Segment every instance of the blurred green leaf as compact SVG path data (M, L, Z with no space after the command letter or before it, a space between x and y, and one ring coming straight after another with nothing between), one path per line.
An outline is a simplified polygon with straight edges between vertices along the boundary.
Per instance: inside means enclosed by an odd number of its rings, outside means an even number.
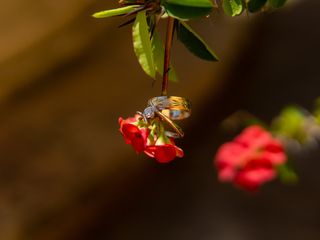
M283 183L290 184L294 184L298 182L299 180L298 176L294 170L287 164L284 164L277 166L277 170L279 178Z
M234 16L240 15L242 13L244 6L243 8L243 4L242 0L223 0L222 6L225 13L228 15L233 17Z
M124 4L131 3L135 3L138 1L136 0L119 0L119 4Z
M298 140L299 142L303 142L306 138L306 133L304 129L304 123L305 117L303 113L299 108L292 106L284 109L280 114L273 122L271 127L274 132L278 135L283 136L288 138L292 138Z
M261 8L267 3L267 0L251 0L247 3L248 9L249 11L253 13L258 11L262 9Z
M185 22L179 21L176 29L178 38L189 50L191 52L196 56L202 59L210 61L217 61L219 60L217 56L215 54L208 46L201 37L192 30L190 26L188 26Z
M103 18L115 16L121 15L129 13L134 10L135 10L135 8L139 6L135 5L131 5L133 6L128 6L115 9L107 10L98 12L93 14L92 16L96 18Z
M164 63L164 46L161 38L157 31L155 31L153 35L152 42L152 48L155 66L157 71L161 76L163 75ZM169 74L169 80L173 81L177 81L177 77L174 69L171 65L170 67Z
M278 8L281 7L285 4L287 0L268 0L269 7L270 6L274 8Z
M213 7L213 3L209 0L162 0L162 4L165 8L169 16L179 19L189 19L202 17L206 16L211 12Z
M154 79L155 79L156 72L153 57L151 39L150 41L150 36L149 29L146 18L146 11L142 11L137 14L136 19L133 26L133 39L134 51L142 68L148 75Z
M316 98L315 104L314 115L318 124L320 124L320 98L318 98L317 100Z

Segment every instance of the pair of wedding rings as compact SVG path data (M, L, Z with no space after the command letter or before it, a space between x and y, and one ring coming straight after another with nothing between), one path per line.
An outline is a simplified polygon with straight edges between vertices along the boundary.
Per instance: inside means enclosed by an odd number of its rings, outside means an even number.
M172 121L181 120L188 118L191 114L191 105L190 101L184 98L175 96L160 96L152 98L148 101L148 106L141 115L145 118L145 120L154 118L156 116L160 117L164 121L176 132L166 131L166 135L170 137L176 138L180 138L184 136L182 129L176 124Z

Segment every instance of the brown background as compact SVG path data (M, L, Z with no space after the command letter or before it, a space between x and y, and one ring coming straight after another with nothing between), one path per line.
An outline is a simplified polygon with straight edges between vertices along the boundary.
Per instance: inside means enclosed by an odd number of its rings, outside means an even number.
M10 240L77 239L192 239L242 240L269 239L320 239L320 226L319 149L315 148L296 156L296 166L302 180L297 186L284 186L277 182L265 186L259 194L249 195L217 182L211 160L219 144L231 137L218 130L219 123L231 113L241 108L248 110L265 120L270 120L285 104L296 103L308 108L319 94L319 80L320 30L317 26L320 19L317 10L320 6L317 0L298 2L278 11L254 17L228 18L217 12L206 19L193 24L221 58L220 63L207 63L193 57L179 43L175 42L173 60L181 81L170 84L170 93L188 97L193 103L193 117L183 122L187 137L178 143L185 149L186 157L167 165L160 165L141 155L137 155L126 145L118 132L118 116L126 117L145 107L147 99L159 94L160 80L154 84L140 69L132 50L130 27L116 28L125 20L121 18L98 20L89 17L93 12L117 6L115 1L84 1L13 0L2 3L0 12L0 239Z

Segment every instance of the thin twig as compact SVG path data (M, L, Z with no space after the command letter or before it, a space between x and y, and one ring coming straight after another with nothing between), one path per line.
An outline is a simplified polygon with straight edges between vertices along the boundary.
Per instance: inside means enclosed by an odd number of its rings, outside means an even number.
M174 31L174 18L170 17L168 17L167 27L167 31L165 47L164 66L163 72L162 91L162 95L165 96L167 95L168 87L169 74L170 68L171 50L173 37Z

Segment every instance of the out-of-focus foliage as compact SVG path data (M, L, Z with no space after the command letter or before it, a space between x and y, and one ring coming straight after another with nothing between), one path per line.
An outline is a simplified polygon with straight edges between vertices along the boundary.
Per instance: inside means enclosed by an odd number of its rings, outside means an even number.
M314 114L316 119L317 123L320 124L320 99L319 97L316 101Z
M273 122L271 126L272 131L281 136L288 138L292 138L297 140L300 142L304 142L306 138L306 133L304 130L304 122L305 118L303 113L299 108L294 106L289 106L291 107L286 107L280 114Z
M268 0L269 5L274 8L278 8L283 6L286 2L288 0Z
M282 182L287 183L295 183L299 180L297 175L292 166L291 167L292 162L289 158L291 152L290 147L293 142L296 149L297 143L302 147L311 143L311 144L320 140L320 97L316 101L315 107L313 114L302 108L297 106L289 106L284 108L277 117L276 116L270 125L264 123L248 112L243 111L239 111L230 116L224 121L222 126L226 129L236 129L240 127L246 127L247 130L252 126L264 126L264 128L269 130L283 145L287 152L287 158L288 162L277 166L277 175ZM241 153L236 148L234 154L225 156L232 157L231 162L235 161L236 157ZM262 136L256 134L255 136L251 135L253 144L261 144L257 139ZM271 151L278 149L274 147L267 148ZM238 136L237 141L241 141Z
M249 0L247 4L247 7L250 13L251 12L253 13L258 11L262 9L262 8L267 2L267 0Z
M313 113L309 112L302 108L295 106L291 106L284 109L280 114L272 123L271 128L273 132L283 138L295 140L302 144L308 143L308 142L316 140L320 138L320 120L319 122L320 114L320 108L319 100L317 100L315 105L316 105L315 109L314 109Z
M286 2L286 0L251 0L247 1L247 7L248 11L254 13L259 11L263 9L264 8L278 8L283 6Z
M297 183L299 179L297 174L292 168L292 167L287 164L282 164L284 165L279 165L277 168L278 176L280 180L284 183L291 184Z

